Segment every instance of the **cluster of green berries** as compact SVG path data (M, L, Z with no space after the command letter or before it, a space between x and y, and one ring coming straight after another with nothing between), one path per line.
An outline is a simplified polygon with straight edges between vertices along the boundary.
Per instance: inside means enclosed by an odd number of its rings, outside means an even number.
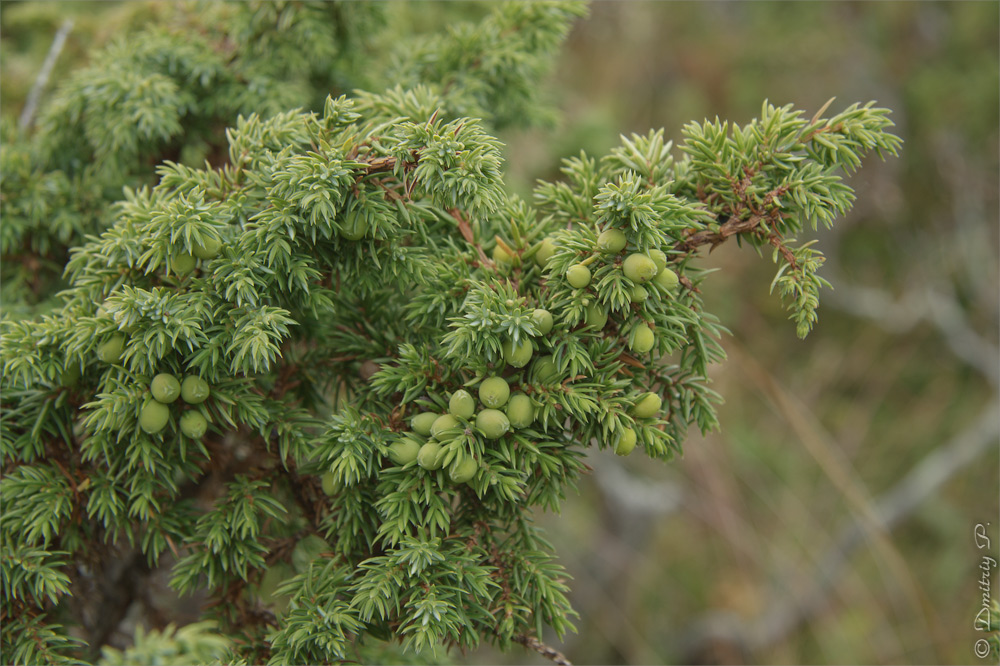
M635 283L636 287L633 292L633 300L641 301L648 297L648 292L641 286L651 281L665 289L670 289L677 285L679 276L667 267L666 253L654 248L647 253L635 252L628 255L622 263L622 270L625 276ZM625 233L618 229L608 229L600 234L597 241L598 250L605 254L617 254L624 250L627 244ZM591 280L591 271L585 263L578 263L569 267L566 273L566 278L570 285L578 289L588 286ZM540 251L535 257L542 257L546 262L554 250L554 244L552 250L544 254Z
M648 392L639 395L630 412L635 419L651 419L658 415L662 407L662 399L656 393ZM614 445L614 452L621 456L628 456L635 447L637 442L637 435L634 429L626 427L619 433Z
M670 290L678 284L679 279L676 273L667 267L667 255L660 250L654 249L647 253L635 252L628 255L621 264L622 274L634 283L631 295L632 302L644 302L650 294L644 285L651 282L666 290ZM654 330L645 322L639 322L632 329L629 341L629 350L642 354L649 352L655 345L656 338ZM620 254L627 246L628 242L624 231L612 228L602 232L597 239L597 249L603 254ZM594 262L595 257L570 266L565 273L566 282L575 289L584 289L591 283L592 274L588 264ZM596 303L586 305L584 321L585 325L601 330L607 322L608 313ZM542 242L535 256L537 262L544 267L557 249L552 238L547 237Z
M512 430L530 426L536 420L535 406L529 396L519 392L512 395L507 380L494 376L481 381L478 390L478 401L465 389L456 390L450 397L447 413L422 412L411 419L411 430L389 446L388 456L395 464L403 466L415 463L426 470L437 470L444 467L446 444L472 427L486 440L497 440ZM669 290L678 284L678 276L667 267L667 255L659 249L645 253L631 253L620 263L623 274L634 283L632 302L643 302L650 295L643 285L650 282ZM509 366L520 369L532 364L527 372L534 383L548 384L554 382L560 374L551 354L533 358L535 345L529 338L515 342L509 339L501 345L502 360ZM460 483L473 480L481 466L473 456L459 454L449 464L448 475L453 482ZM628 345L632 352L647 353L655 346L655 332L647 323L640 321L631 328ZM656 393L647 392L638 396L630 413L634 419L650 419L656 417L662 407L662 401ZM597 247L602 254L617 254L625 250L628 244L625 232L611 228L599 235ZM597 255L570 267L565 274L567 282L576 289L586 288L593 279L588 265L597 259ZM606 326L610 314L594 300L585 304L584 325L600 331ZM616 435L613 449L620 455L629 455L637 444L638 436L634 428L623 427ZM530 315L539 335L548 335L554 327L553 313L538 307ZM493 259L499 268L508 269L520 260L499 239L493 250ZM542 240L535 253L535 261L544 268L557 250L554 239L549 237ZM332 474L323 477L324 492L334 493Z
M196 405L205 401L210 395L210 386L206 381L195 375L188 375L181 381L170 373L159 373L153 379L149 386L152 399L145 402L139 413L139 427L148 434L154 434L163 430L169 422L170 412L169 406L179 398L189 405ZM99 360L105 363L112 364L120 362L125 348L125 336L120 333L115 333L97 347L96 354ZM208 422L200 411L189 409L184 411L179 422L181 432L189 438L199 439L207 432ZM210 259L218 255L222 242L208 237L202 244L196 244L192 249L199 259ZM97 311L97 317L103 317L108 313L103 304ZM178 270L175 256L173 266L178 275L187 272Z
M652 281L666 291L675 287L679 281L677 274L667 267L667 255L660 250L654 249L645 254L636 252L628 255L622 263L623 274L634 283L632 294L632 302L640 302L648 299L648 292L642 284ZM655 344L655 333L644 321L634 326L629 345L632 351L639 353L648 353ZM607 229L599 235L597 245L600 251L609 254L617 254L626 248L627 240L624 233L617 229Z
M210 388L207 382L195 375L187 375L182 382L169 373L160 373L154 377L150 385L150 392L153 399L146 402L140 411L139 424L140 428L147 433L154 434L164 429L169 421L170 411L169 405L180 398L187 404L194 405L202 403L209 397ZM182 433L191 439L200 439L207 430L208 422L199 410L188 409L184 412L180 419L179 425Z
M644 285L651 283L665 290L672 290L679 282L678 275L667 266L667 255L659 249L653 249L646 252L631 252L621 261L621 270L624 276L633 282L631 301L639 304L649 298L649 292ZM625 251L628 245L628 238L622 230L611 227L599 234L596 245L598 252L604 255L617 255ZM628 345L632 352L644 354L652 350L656 341L655 331L643 320L632 327ZM638 396L630 414L637 419L648 419L656 417L662 408L662 400L656 393L647 392ZM590 285L593 276L589 265L597 259L597 255L586 260L569 266L565 273L566 282L575 289L583 289ZM633 428L623 428L617 435L613 450L620 455L629 455L636 445L638 436ZM585 306L584 321L585 325L601 330L608 321L608 313L595 302ZM557 250L554 238L546 237L541 243L534 257L540 266L545 267ZM536 378L543 382L556 374L555 366L550 357L545 357L535 363Z
M428 470L439 470L444 464L443 446L459 434L464 427L471 425L488 440L497 440L511 430L529 426L535 421L535 408L529 396L519 392L512 394L506 379L494 376L481 381L478 390L479 404L469 391L460 388L451 395L447 413L422 412L411 419L411 431L389 446L389 458L398 465L406 465L415 461L421 467ZM449 479L455 483L465 483L472 480L481 467L473 455L458 455L448 467Z

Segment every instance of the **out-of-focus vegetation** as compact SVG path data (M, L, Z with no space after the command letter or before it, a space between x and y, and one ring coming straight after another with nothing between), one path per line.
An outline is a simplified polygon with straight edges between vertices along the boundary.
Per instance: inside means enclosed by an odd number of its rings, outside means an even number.
M855 210L820 242L829 259L823 274L832 282L811 337L799 342L777 299L767 295L774 266L747 251L724 245L711 258L722 270L706 284L705 299L734 334L723 341L731 360L714 374L715 388L729 400L720 411L722 431L704 439L692 434L683 458L666 467L637 460L602 459L582 496L565 503L562 517L539 516L574 578L579 633L561 647L573 663L975 663L973 620L983 600L974 525L991 522L994 557L1000 540L997 498L998 181L1000 160L997 4L972 2L802 3L597 2L576 28L552 84L565 114L556 129L506 135L508 166L527 194L535 178L557 175L560 157L580 150L602 155L624 133L662 127L674 138L687 121L717 117L743 123L758 114L762 100L817 110L833 95L842 103L874 99L891 110L905 143L899 159L869 162L851 183L859 195ZM157 20L155 4L82 3L5 3L0 18L3 114L16 117L56 31L68 15L76 22L50 80L84 63L84 52L133 22ZM480 4L400 3L393 18L431 29L454 13L472 17L485 10ZM530 653L467 655L468 661L544 661ZM892 509L890 529L879 523Z

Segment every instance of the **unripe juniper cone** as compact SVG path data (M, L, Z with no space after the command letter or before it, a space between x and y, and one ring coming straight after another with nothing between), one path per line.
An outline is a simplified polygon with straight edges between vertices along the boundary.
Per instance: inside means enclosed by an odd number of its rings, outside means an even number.
M496 245L492 252L492 257L495 263L508 265L513 263L514 257L499 245Z
M342 222L340 229L340 235L347 240L352 241L359 241L365 236L369 228L368 221L363 213L356 209L346 215Z
M81 371L79 366L75 364L71 365L62 372L60 376L60 384L63 386L70 387L75 385L81 377Z
M288 564L281 562L267 569L261 579L259 586L259 597L266 606L280 613L287 608L289 598L287 594L277 594L277 588L285 581L295 575L294 569Z
M653 262L657 269L657 271L662 271L666 267L667 261L667 257L665 253L658 249L653 249L648 252L648 255Z
M648 392L638 398L632 410L632 415L638 418L651 418L655 416L659 413L662 406L662 400L656 393Z
M476 426L483 434L487 439L497 439L507 433L510 428L510 422L505 413L495 409L484 409L479 412L476 417Z
M597 304L589 304L585 310L585 324L597 330L602 330L608 322L608 313L603 307Z
M330 546L324 539L314 534L305 537L296 544L291 556L292 565L296 572L300 574L304 573L309 569L309 565L318 558L325 552L330 551Z
M506 406L505 411L511 426L515 428L523 428L532 424L535 416L534 407L530 398L523 393L518 392L511 396Z
M468 456L461 460L460 462L454 463L449 467L449 477L452 482L457 483L465 483L471 480L475 475L479 468L479 463L475 458Z
M535 256L536 263L543 268L544 268L554 253L556 248L554 241L550 237L546 237L542 242L540 247Z
M475 412L476 403L474 398L469 392L463 389L459 389L453 393L449 401L449 411L451 415L462 418L467 419L471 418Z
M169 421L170 413L170 408L166 405L155 400L150 400L142 407L139 418L139 426L145 433L154 434L162 431Z
M678 284L679 279L676 273L672 270L668 268L662 268L653 279L654 283L664 289L669 290L674 288Z
M199 439L204 435L207 430L208 423L204 416L199 412L194 410L188 410L180 417L180 428L183 434L192 439Z
M174 402L181 396L181 384L174 375L166 373L160 373L154 377L150 385L150 389L151 393L156 400L162 403L167 404Z
M547 383L555 379L558 375L558 369L552 356L541 356L533 364L532 371L535 378L538 382Z
M534 310L532 314L532 320L535 324L538 330L540 335L546 335L552 330L554 323L553 316L548 310L539 308Z
M510 341L505 342L502 349L504 360L510 365L516 368L522 368L529 362L532 356L533 350L532 343L528 340L523 340L515 344Z
M460 424L456 418L450 414L445 414L436 418L430 429L430 435L435 439L439 440L445 436L446 431L450 430L459 426Z
M431 471L439 469L443 465L442 454L442 449L441 444L431 441L424 444L420 449L417 456L417 462L420 467Z
M177 275L182 276L192 271L196 266L196 258L189 254L183 253L178 255L177 255L172 259L171 266L172 272Z
M209 397L211 390L209 385L206 381L195 375L187 375L181 384L180 391L181 400L189 404L199 404L205 401Z
M100 360L105 363L116 363L120 360L124 347L125 340L123 335L119 334L115 334L97 348L97 355Z
M566 278L569 284L575 288L583 288L590 284L591 278L591 273L589 268L582 264L576 264L567 269Z
M635 352L640 353L645 353L650 351L655 343L655 334L646 323L642 323L635 327L632 335L630 349Z
M404 438L395 442L389 446L389 458L398 465L403 466L415 460L422 446L419 442L409 438Z
M492 377L484 380L480 385L479 390L480 401L485 407L492 408L501 408L507 401L510 394L510 390L507 381L500 377Z
M424 436L431 436L431 430L434 423L441 414L431 412L423 412L414 416L411 420L411 426L414 432Z
M597 239L597 245L598 249L605 253L615 254L624 249L627 243L627 239L624 233L617 229L609 229L602 232Z
M336 481L336 476L331 472L325 472L321 478L321 488L325 495L332 496L338 492L338 485Z
M294 569L288 564L282 562L267 568L261 580L259 587L260 594L265 601L271 598L276 592L278 586L288 578L295 574Z
M637 439L637 435L634 429L630 428L625 428L620 434L614 446L615 453L620 456L627 456L632 452L636 445Z
M201 243L195 243L192 248L193 254L198 258L204 260L209 260L215 258L218 254L221 247L221 241L213 237L209 236L203 238Z
M626 258L622 265L624 275L635 282L647 282L655 276L657 272L657 268L655 263L649 256L639 253L633 253Z

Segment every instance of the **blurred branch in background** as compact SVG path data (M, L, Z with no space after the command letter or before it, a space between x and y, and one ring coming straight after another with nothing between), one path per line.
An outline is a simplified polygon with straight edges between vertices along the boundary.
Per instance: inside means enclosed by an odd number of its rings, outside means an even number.
M868 528L860 517L840 531L834 545L815 568L810 585L788 598L777 599L768 604L769 611L750 624L730 612L712 612L699 619L688 633L693 638L685 653L696 656L705 654L707 643L727 642L739 646L741 652L756 652L778 643L810 619L822 611L851 556L863 543ZM907 517L924 501L933 495L947 481L997 443L1000 432L1000 410L997 406L998 395L994 397L976 421L946 444L930 453L900 481L872 504L872 511L882 531L888 532Z
M628 609L635 606L635 592L631 583L656 525L680 510L685 499L680 485L660 478L649 478L631 471L623 459L610 453L594 453L600 460L593 465L593 486L597 491L598 506L594 508L600 517L596 531L587 545L562 554L574 570L586 573L577 577L574 593L588 613L587 624L601 632L605 651L594 655L587 647L589 637L583 632L565 638L564 647L567 653L585 655L578 663L655 663L663 659L654 644L630 618Z
M779 643L828 606L830 594L835 590L852 555L869 539L904 587L914 608L924 610L927 631L934 634L939 630L927 611L930 603L914 580L906 561L886 535L939 490L945 483L1000 442L1000 394L993 393L978 416L970 425L927 455L898 482L875 500L868 499L861 480L816 418L777 383L772 375L738 344L730 342L730 357L767 395L826 474L849 501L856 518L840 531L831 548L821 557L805 585L791 587L792 592L767 604L768 611L751 623L730 612L712 611L694 623L686 653L693 662L718 651L718 644L734 645L740 654L755 653ZM1000 350L975 331L957 301L928 286L910 288L897 300L881 289L848 284L835 278L836 292L827 302L849 314L869 320L888 332L902 335L924 321L936 327L953 355L981 374L996 389L1000 375Z
M948 346L954 355L975 369L996 388L1000 382L1000 352L970 326L955 298L950 298L930 287L913 287L897 300L884 290L858 285L851 285L838 278L833 280L836 287L827 297L827 304L853 315L871 320L884 330L894 333L903 333L923 322L931 323L939 330Z
M28 129L31 125L40 100L54 66L65 44L67 38L73 27L74 23L73 19L66 19L57 32L47 55L28 95L25 105L19 118L19 127L23 130Z
M631 473L617 460L610 455L603 458L601 464L594 469L594 476L601 491L606 497L606 501L618 506L622 512L660 519L680 508L683 492L678 485L661 481L649 481Z
M749 353L735 341L730 346L730 358L765 394L792 430L801 445L814 459L819 467L846 500L854 519L852 527L867 536L907 597L909 607L920 609L925 607L924 595L915 580L908 563L888 537L878 517L874 502L863 481L842 449L807 405L794 397ZM905 609L897 599L891 599L895 612L901 616ZM929 633L934 633L935 624L930 616L925 616L926 628ZM808 581L817 581L817 574L809 575ZM823 588L824 593L835 579L831 579ZM829 572L820 567L821 576L828 576ZM767 608L780 608L782 604L769 604ZM796 627L797 621L788 628Z

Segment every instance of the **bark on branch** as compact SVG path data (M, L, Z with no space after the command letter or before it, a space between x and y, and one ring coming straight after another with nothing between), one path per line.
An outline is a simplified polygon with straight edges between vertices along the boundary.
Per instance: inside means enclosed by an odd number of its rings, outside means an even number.
M695 232L674 247L680 251L691 251L702 245L710 244L713 248L733 235L750 232L756 229L766 218L761 215L752 215L748 218L730 218L716 230L707 229Z
M526 647L535 651L559 666L572 666L572 664L563 654L533 637L524 635L519 635L514 637L514 641Z

